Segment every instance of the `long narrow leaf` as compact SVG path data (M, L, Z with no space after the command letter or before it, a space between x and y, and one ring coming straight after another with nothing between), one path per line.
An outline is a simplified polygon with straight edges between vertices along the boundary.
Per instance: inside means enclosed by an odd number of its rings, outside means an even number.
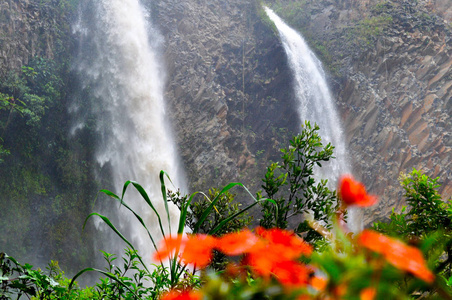
M111 192L107 190L101 190L101 192L102 192L118 201L126 208L131 212L132 212L144 228L146 231L152 243L155 250L157 250L157 247L154 239L152 235L147 227L144 222L140 215L138 214L129 206L121 199L118 196Z
M154 212L156 215L158 219L159 226L162 236L165 236L165 231L164 231L160 215L153 204L148 195L142 186L138 183L134 181L131 181L132 184L146 202Z
M131 183L140 194L147 204L149 205L156 215L158 219L160 228L163 236L164 232L160 216L149 197L144 188L138 183L134 181L126 181L123 187L122 195L120 199L122 204L127 188ZM113 193L108 191L108 195L113 197L117 199L119 197Z
M204 197L208 199L208 197L205 193L201 192L196 192L192 194L191 194L189 199L185 205L183 207L182 205L179 221L178 234L182 234L184 230L186 223L186 221L188 210L192 201L193 200L195 195L200 194L204 196Z
M165 171L161 170L159 175L161 186L161 190L164 206L166 211L168 224L169 232L168 234L172 235L171 234L171 225L169 209L168 205L167 194L166 188L164 180L164 178L165 174L166 176L170 181L171 183L171 180L169 176Z
M132 184L155 214L158 220L160 230L163 237L165 236L165 231L164 231L160 215L153 204L145 190L140 184L134 181L128 181L124 184L123 189L122 196L119 200L123 205L125 204L124 199L123 201L127 189L130 184ZM145 225L141 217L137 214L131 209L128 210L131 210L143 226L145 226L146 230L147 230L153 244L155 250L156 248L157 251L157 247L155 241ZM112 193L113 192L109 192L106 194L118 200L118 196ZM171 260L170 262L170 269L171 267ZM161 263L163 267L163 262L161 262Z
M83 229L84 229L88 220L91 216L97 216L101 218L120 238L128 245L131 249L136 251L136 250L133 246L119 231L111 222L108 218L100 214L96 213L91 213L85 220L83 227ZM149 271L146 266L146 265L142 260L141 256L138 255L137 257L143 266L149 273Z
M119 237L130 247L133 249L134 249L133 245L122 235L119 231L111 222L108 218L98 213L92 213L88 215L88 216L85 220L83 227L83 229L84 229L89 218L93 216L97 216L101 218Z
M220 191L220 193L212 200L211 204L207 207L203 213L200 218L195 225L194 230L193 228L193 233L197 233L198 232L200 227L203 223L207 217L210 213L216 203L220 198L221 195L232 188L233 187L238 185L244 187L243 184L239 183L230 183Z

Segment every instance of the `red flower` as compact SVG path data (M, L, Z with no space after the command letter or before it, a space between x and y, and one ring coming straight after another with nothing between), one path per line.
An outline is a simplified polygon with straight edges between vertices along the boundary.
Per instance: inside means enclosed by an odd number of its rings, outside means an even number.
M182 235L179 235L175 237L165 237L161 242L161 244L159 248L154 254L154 259L160 261L171 257L175 252L179 252L181 248L183 248L187 238L186 237L182 237Z
M293 232L276 228L270 229L266 229L262 227L256 227L256 234L262 237L269 242L269 246L274 250L279 253L282 259L289 260L298 258L302 255L308 256L312 254L313 248L301 238L294 234Z
M171 290L164 294L160 299L161 300L201 300L202 298L202 294L198 291L187 290L185 291Z
M304 265L295 261L287 261L274 264L272 270L271 268L272 273L278 281L284 285L289 287L296 286L304 286L308 283L310 274L311 274L311 270Z
M187 264L193 264L200 268L206 267L209 263L212 257L212 251L216 243L216 238L206 235L199 234L197 235L192 235L188 237L182 237L180 234L176 237L169 237L165 238L160 248L154 255L154 259L161 260L171 257L172 254L178 252L182 261Z
M244 262L252 267L253 271L259 275L265 277L274 276L282 283L286 285L305 285L311 272L306 266L295 261L302 255L310 255L312 252L312 247L292 232L280 229L265 229L259 226L255 232L262 237L264 243L259 247L253 248L246 256Z
M249 230L247 229L241 230L243 231L232 233L226 234L219 238L216 248L226 254L231 256L238 255L246 253L250 251L256 247L261 247L262 241L261 243L260 239Z
M434 281L434 275L428 268L421 251L419 249L407 245L398 240L386 236L371 230L364 230L360 235L358 239L358 243L367 248L384 256L389 263L400 269L411 273L417 277L429 283Z
M207 266L211 260L213 255L212 251L215 246L217 239L208 235L198 234L189 236L185 246L184 250L181 254L181 258L183 262L191 264L195 264L197 267L202 268Z
M375 297L377 293L376 289L371 287L369 287L361 290L360 295L360 300L371 300L375 299Z
M354 205L364 207L370 206L374 205L377 201L377 197L372 195L367 194L365 187L363 184L357 181L350 175L346 175L341 177L339 184L338 193L344 204L349 205Z

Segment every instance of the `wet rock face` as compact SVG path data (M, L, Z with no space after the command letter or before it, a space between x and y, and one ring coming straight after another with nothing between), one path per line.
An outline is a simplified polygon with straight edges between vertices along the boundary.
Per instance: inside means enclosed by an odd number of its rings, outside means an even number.
M451 116L452 68L451 38L446 20L434 15L441 3L424 1L389 1L387 6L377 6L379 1L362 1L314 1L304 4L309 16L307 20L297 20L305 26L304 34L312 42L325 46L331 56L331 81L345 127L355 175L364 182L371 192L382 197L379 206L370 210L365 219L366 224L389 215L392 207L400 208L403 192L397 180L401 172L410 172L413 167L425 170L429 176L439 176L442 184L441 192L445 198L452 196L451 151ZM180 1L158 1L152 9L166 41L165 49L168 71L167 97L173 117L173 124L192 188L204 188L214 183L219 185L236 180L249 184L258 183L266 160L276 157L277 149L283 146L277 137L279 128L287 128L296 132L299 125L294 107L290 75L284 52L276 35L260 20L258 7L248 1L235 0L222 3L207 1L184 0ZM381 33L376 27L383 28Z
M436 13L440 15L449 22L452 22L452 6L449 0L432 0L434 1L429 1L428 4L429 8L433 10Z
M55 49L54 40L60 26L64 24L55 13L55 9L50 4L40 4L36 1L26 0L19 1L9 0L4 0L0 2L0 76L3 77L8 70L16 70L27 64L32 57L39 56L49 58L53 57Z
M381 196L380 206L368 213L365 223L388 216L392 207L400 208L403 191L396 182L400 172L410 172L413 167L425 170L429 176L439 176L442 184L441 194L446 198L452 196L452 130L451 126L452 102L452 46L450 29L451 15L450 0L416 1L385 1L386 5L378 5L381 1L324 0L303 3L307 18L298 22L304 26L304 34L312 44L322 45L331 57L324 64L330 67L331 83L345 127L355 175L365 183L371 192ZM213 185L220 186L233 181L240 181L251 187L258 187L268 159L276 160L279 148L286 146L291 132L298 132L300 125L293 100L291 76L284 51L276 33L261 20L260 8L254 1L242 0L219 1L199 0L143 0L152 13L152 19L159 27L164 40L163 50L166 63L167 75L166 97L174 131L192 190L204 190ZM56 52L55 37L64 22L62 16L55 15L53 7L34 0L2 0L0 6L0 77L9 70L19 69L35 56L52 57Z
M452 104L452 35L447 21L435 15L435 7L429 1L418 1L420 3L388 1L389 6L376 8L375 3L369 3L363 6L347 1L350 5L338 5L331 1L327 6L317 6L318 14L313 14L310 28L320 33L314 37L320 41L328 41L329 50L340 69L339 82L335 90L338 106L341 112L346 131L348 145L353 159L353 170L372 192L380 196L380 202L378 207L370 209L365 219L365 224L388 216L392 207L400 210L403 191L397 184L397 178L401 172L409 173L413 168L424 170L429 176L435 177L439 176L442 186L440 191L445 199L452 197ZM363 46L353 46L353 42L360 37L357 33L367 34L368 32L352 24L363 24L363 15L370 24L382 16L390 19L382 33L364 37L369 44ZM346 39L347 34L355 39ZM327 32L322 27L329 27ZM350 34L352 26L354 34Z
M268 25L263 24L258 14L260 9L251 1L238 0L222 1L169 0L156 2L151 8L165 38L165 53L168 81L166 94L181 155L186 167L188 178L193 189L202 189L214 185L220 185L239 180L246 184L259 183L254 176L263 176L265 158L274 156L280 146L275 136L279 128L288 128L292 131L299 129L299 122L293 106L291 92L291 79L284 51L277 36Z

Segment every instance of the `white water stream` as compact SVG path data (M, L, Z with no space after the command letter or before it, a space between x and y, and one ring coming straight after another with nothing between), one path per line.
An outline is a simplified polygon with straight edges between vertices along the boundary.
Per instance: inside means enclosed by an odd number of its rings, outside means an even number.
M336 158L316 170L316 174L321 178L326 178L335 186L339 178L343 174L350 173L349 161L347 151L345 145L345 139L340 120L331 95L320 60L315 55L309 48L307 44L299 33L290 27L270 9L265 6L265 11L277 28L291 68L293 73L295 94L299 104L298 111L302 124L307 120L317 123L320 128L319 133L323 140L324 144L330 142L335 146L334 155ZM353 210L349 210L349 225L351 230L355 232L362 228L362 223L359 211Z
M159 48L163 40L149 21L147 13L138 0L98 0L86 2L85 11L80 15L93 13L91 17L82 16L75 27L81 38L81 53L76 68L83 78L84 87L90 90L97 100L92 105L98 131L102 140L98 143L96 157L101 166L109 165L113 173L115 192L120 195L125 181L134 180L141 184L145 189L165 220L164 210L159 179L160 170L167 171L176 186L184 190L184 177L178 162L177 155L165 109L164 89L165 75ZM121 209L119 213L120 227L131 235L134 245L138 247L143 258L148 261L153 248L149 238L126 209ZM155 235L159 232L155 216L137 193L130 193L134 188L130 186L125 201L132 204L136 211L143 217ZM175 206L170 206L172 219L177 221L179 212ZM169 188L175 189L167 181ZM78 126L85 126L82 121ZM111 201L112 206L118 204Z

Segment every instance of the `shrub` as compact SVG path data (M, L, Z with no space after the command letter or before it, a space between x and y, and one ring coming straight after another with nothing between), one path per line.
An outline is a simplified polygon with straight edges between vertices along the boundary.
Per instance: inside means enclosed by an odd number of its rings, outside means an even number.
M324 146L318 133L319 129L317 123L313 126L307 121L302 129L301 133L292 139L289 147L281 150L281 162L272 163L268 168L264 178L262 187L267 198L272 199L276 202L276 206L267 201L261 202L263 215L260 225L266 228L276 227L283 229L288 228L291 217L299 219L304 214L312 214L314 219L322 223L327 228L331 227L330 218L336 207L336 194L327 187L327 180L322 180L316 184L314 177L314 167L321 167L323 162L329 161L332 157L334 147L329 143ZM304 234L307 241L314 242L319 240L322 236L312 229L307 220L296 223L292 222L293 230L299 234ZM263 196L260 191L258 198Z

